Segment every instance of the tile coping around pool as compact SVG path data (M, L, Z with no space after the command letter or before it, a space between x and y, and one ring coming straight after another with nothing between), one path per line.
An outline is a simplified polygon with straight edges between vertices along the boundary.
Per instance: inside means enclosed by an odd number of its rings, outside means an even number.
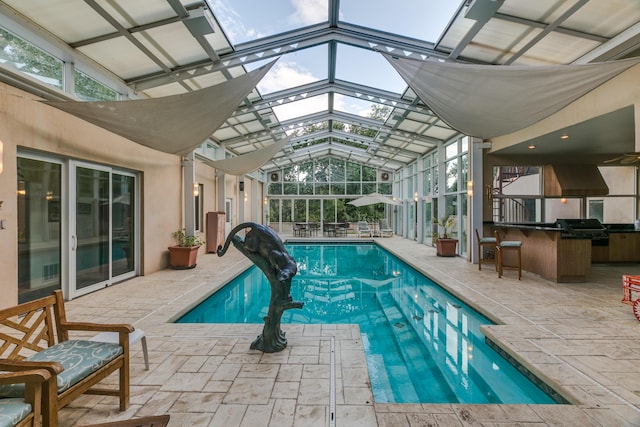
M640 424L640 375L637 368L640 358L639 325L628 306L621 304L620 274L635 274L626 267L595 267L588 284L555 284L525 272L522 281L508 274L500 280L492 269L481 270L462 259L435 257L435 249L404 239L393 237L375 241L453 293L499 324L483 327L483 333L506 353L568 399L574 405L547 405L377 404L373 402L359 329L354 325L282 325L290 344L281 353L265 354L249 349L249 343L262 331L262 325L191 325L170 323L252 264L233 248L222 259L212 254L201 255L195 270L167 270L136 278L68 302L69 320L105 322L129 322L147 332L151 369L145 372L140 348L132 348L131 373L131 406L126 412L119 412L116 398L85 395L60 412L61 426L72 426L171 413L170 426L264 425L321 426L333 425L356 426L468 425L473 424L604 426ZM335 357L335 385L331 387L331 358ZM331 408L331 390L334 394L335 412ZM328 340L329 336L334 342L334 357Z

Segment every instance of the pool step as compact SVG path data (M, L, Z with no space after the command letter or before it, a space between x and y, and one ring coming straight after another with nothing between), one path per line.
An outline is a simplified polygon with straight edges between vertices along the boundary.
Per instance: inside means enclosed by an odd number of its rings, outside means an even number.
M394 372L394 376L402 374L404 379L398 382L405 384L397 392L415 395L418 401L438 403L451 402L451 390L446 384L438 384L442 379L439 370L433 365L433 361L428 352L418 337L413 327L400 310L394 297L388 292L377 294L379 303L388 321L397 346L406 366L401 372ZM409 402L414 400L405 400Z

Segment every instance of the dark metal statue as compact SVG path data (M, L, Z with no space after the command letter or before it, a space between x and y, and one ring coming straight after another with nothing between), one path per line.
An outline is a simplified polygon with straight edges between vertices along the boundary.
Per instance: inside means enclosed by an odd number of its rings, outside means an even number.
M280 328L282 314L285 310L293 308L302 308L303 302L292 301L290 294L291 281L297 272L297 264L288 252L279 236L271 229L263 225L251 222L247 222L238 225L232 229L223 246L217 246L217 256L223 256L231 243L263 271L270 284L271 294L268 313L264 320L263 332L252 343L250 348L269 353L277 352L283 350L287 344L285 334ZM243 229L250 229L246 232L244 240L236 234Z

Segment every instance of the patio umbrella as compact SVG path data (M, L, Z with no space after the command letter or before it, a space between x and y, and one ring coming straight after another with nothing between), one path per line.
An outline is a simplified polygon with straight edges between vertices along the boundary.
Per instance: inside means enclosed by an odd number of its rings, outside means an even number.
M373 193L360 197L347 203L356 206L364 206L377 204L382 203L392 205L400 205L400 203L387 196L382 195L377 193Z

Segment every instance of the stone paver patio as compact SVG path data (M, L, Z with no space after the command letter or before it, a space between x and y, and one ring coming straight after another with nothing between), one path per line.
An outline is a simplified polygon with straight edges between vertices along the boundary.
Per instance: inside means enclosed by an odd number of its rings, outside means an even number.
M571 405L375 404L368 382L368 373L358 327L353 325L283 325L289 346L281 353L267 354L248 349L250 342L262 331L262 325L238 325L176 324L171 322L250 265L250 261L232 248L222 259L213 254L201 255L195 270L166 270L118 284L69 302L67 306L69 320L108 322L130 322L147 333L151 368L146 372L139 344L132 348L131 373L131 406L126 412L118 412L117 398L85 395L60 412L60 426L74 426L170 413L169 426L368 426L640 426L640 324L632 314L631 306L621 304L621 274L640 274L640 264L594 266L589 283L555 284L525 272L520 282L515 272L507 272L501 280L490 266L482 270L460 258L437 258L434 249L409 240L395 237L375 240L499 324L484 327L484 333L504 351L560 393Z

